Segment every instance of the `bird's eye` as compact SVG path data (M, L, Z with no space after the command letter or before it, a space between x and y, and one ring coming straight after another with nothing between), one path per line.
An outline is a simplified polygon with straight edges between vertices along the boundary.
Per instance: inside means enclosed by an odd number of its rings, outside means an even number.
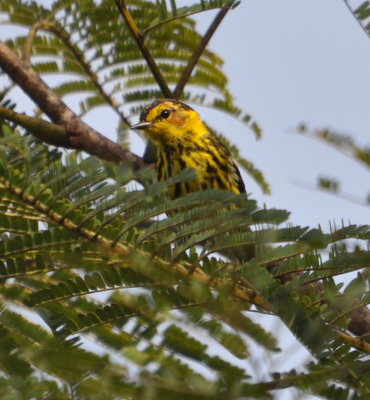
M170 110L166 109L164 110L160 113L160 117L164 119L168 118L170 115Z

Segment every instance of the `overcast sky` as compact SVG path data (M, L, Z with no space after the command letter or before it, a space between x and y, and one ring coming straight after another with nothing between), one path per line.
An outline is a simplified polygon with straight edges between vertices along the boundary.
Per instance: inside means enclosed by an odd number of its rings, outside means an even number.
M296 224L314 226L320 224L327 231L329 221L335 221L340 225L342 220L367 225L370 221L370 207L363 206L317 190L310 190L300 185L315 187L318 175L341 180L343 192L364 199L370 190L370 173L363 166L322 142L294 133L296 127L303 121L313 128L330 128L338 132L352 135L359 144L370 146L370 106L369 102L370 84L370 41L341 0L247 0L228 15L211 43L211 47L224 58L232 92L243 109L251 113L260 124L264 132L264 138L258 142L237 123L221 115L219 124L230 125L230 138L241 146L243 155L255 163L264 173L267 180L271 183L272 196L264 196L248 176L244 180L253 197L271 207L283 208L291 211L291 221ZM295 398L294 393L285 391L275 395L280 399ZM291 357L298 365L305 352L301 350ZM279 337L285 337L288 346L290 336L285 332ZM315 399L313 395L305 399ZM351 3L359 5L361 1Z
M301 187L306 186L314 188L320 175L340 180L344 192L364 200L370 189L369 170L322 142L295 133L296 127L303 122L313 128L330 128L338 132L352 135L359 144L369 145L370 110L368 96L370 92L370 40L361 29L342 0L244 0L237 9L229 13L211 41L211 49L217 52L225 61L225 70L230 80L230 88L236 99L236 104L249 113L258 121L264 132L263 139L257 143L251 132L238 122L222 113L211 112L201 106L197 109L205 119L225 133L231 141L238 144L244 157L254 162L271 184L272 194L266 197L249 176L244 176L248 192L262 204L291 211L291 223L314 227L319 224L328 232L330 221L335 221L340 227L341 221L362 224L370 223L370 207L359 205L330 194ZM286 350L270 360L274 370L285 370L300 366L308 353L296 344L291 348L294 339L288 330L272 318L270 327L274 331L281 328L282 347L291 351L287 361ZM266 359L259 359L257 351L251 364L262 373L272 367L265 365ZM286 400L298 398L298 393L290 390L275 392L275 399ZM201 28L205 30L214 13L210 12L197 16ZM316 396L305 396L299 398L314 400ZM265 318L262 325L268 329ZM178 0L178 5L187 2Z
M365 224L369 222L370 208L315 189L318 175L340 180L343 192L363 200L370 191L369 172L363 166L320 141L295 133L298 125L303 122L313 128L328 128L353 136L358 143L370 146L369 134L370 114L368 95L370 91L370 41L348 10L343 0L243 0L236 9L228 13L212 40L209 46L225 60L225 70L229 78L231 91L235 97L237 105L254 117L263 129L264 137L257 143L253 133L240 123L223 113L217 113L201 107L197 109L205 120L216 126L241 148L242 155L253 162L264 174L267 181L271 184L272 194L266 197L249 176L244 175L248 193L262 204L266 203L268 207L282 208L291 211L291 223L315 227L319 223L325 230L329 229L329 221ZM87 115L87 121L97 129L114 139L114 127L107 129L107 119L102 117L107 110L98 109ZM206 29L215 12L211 11L197 15L200 29ZM134 139L135 151L141 155L143 145L141 140ZM189 0L177 0L178 6L189 4ZM2 35L12 34L7 27L2 27ZM363 0L352 0L353 4L361 4ZM44 4L51 4L48 0L39 1ZM67 103L73 100L69 97Z
M229 76L231 89L239 105L254 116L262 127L265 136L259 142L240 124L222 115L211 117L220 119L219 124L226 127L222 131L230 131L229 137L241 147L243 155L254 162L264 173L267 180L271 183L272 196L264 196L249 177L245 178L247 187L252 196L272 207L284 208L292 212L292 223L314 226L319 223L327 230L329 219L340 223L342 219L361 224L369 223L370 208L347 201L326 193L301 187L301 185L314 187L319 175L341 180L343 191L363 199L370 190L369 170L320 141L294 133L297 126L303 121L313 128L329 127L335 131L352 135L361 145L369 145L370 110L368 96L370 89L370 40L361 29L342 1L336 0L251 0L243 1L239 7L228 15L211 43L211 47L223 57L226 63L225 69Z
M236 99L236 104L254 116L263 129L264 135L262 141L256 142L252 133L241 124L222 113L213 113L201 108L197 110L207 119L212 119L212 125L220 126L220 131L227 133L230 140L239 145L244 157L254 162L271 185L272 196L265 196L249 177L244 176L248 192L262 204L291 211L291 223L313 226L320 224L326 231L333 220L340 224L342 220L360 224L369 223L370 207L363 206L317 190L309 190L301 185L314 187L318 176L322 175L340 180L344 192L364 199L370 190L369 170L323 143L294 133L296 127L303 121L313 128L329 127L336 131L352 135L358 143L369 146L370 109L369 105L370 81L370 39L366 36L341 0L243 0L237 9L229 13L212 40L211 46L225 61L225 68L230 80L230 88ZM93 112L88 122L100 131L106 130L106 121ZM207 16L200 15L198 19L203 27L213 14L209 11ZM286 394L284 400L291 398Z

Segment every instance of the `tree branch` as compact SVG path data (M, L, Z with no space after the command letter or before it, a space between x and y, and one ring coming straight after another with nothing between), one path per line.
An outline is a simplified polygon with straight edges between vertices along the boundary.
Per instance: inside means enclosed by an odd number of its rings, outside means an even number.
M370 311L366 305L360 305L358 301L355 301L356 305L353 309L345 311L344 314L348 316L350 320L348 326L348 330L354 334L363 337L364 340L370 343L370 339L369 335L370 329ZM278 281L279 283L283 285L302 276L305 272L301 271L292 271L288 273L278 274L279 262L275 262L267 265L267 269L271 271L275 269L278 270L274 276ZM302 296L306 294L309 295L313 288L317 293L324 291L324 287L322 283L322 279L316 279L318 280L313 280L302 285L299 292ZM325 302L331 307L334 308L334 303ZM321 299L316 302L319 303L323 303L326 301ZM342 294L338 291L338 297L343 298ZM336 307L336 311L341 312L341 308ZM340 301L336 304L340 305Z
M109 95L104 89L100 83L98 77L95 73L91 68L89 63L86 62L85 57L83 53L78 46L77 46L70 40L70 36L64 29L55 27L54 25L49 25L44 29L52 33L61 40L64 44L72 53L82 68L86 73L98 92L107 103L116 113L118 115L122 122L129 126L131 125L128 120L126 116L120 111L117 103L114 98Z
M344 0L344 3L346 7L347 7L349 11L355 19L366 35L370 38L370 32L368 28L368 24L364 25L366 24L363 25L353 9L349 3L348 0ZM367 6L368 8L368 5Z
M364 305L348 313L348 314L351 319L348 326L349 330L356 335L361 336L368 342L370 342L370 336L369 338L370 328L370 310Z
M183 90L200 58L213 35L227 13L231 9L227 8L222 8L218 13L205 34L202 38L197 49L193 53L186 66L174 90L173 95L174 99L179 99L183 91Z
M12 52L10 48L0 41L0 67L38 106L51 120L55 124L65 129L65 134L60 145L64 147L84 151L99 158L116 163L127 162L131 163L135 170L142 168L146 165L142 158L124 149L120 146L102 135L81 120L76 115L51 89L37 74L33 69L23 62ZM61 131L57 133L60 135Z
M173 97L172 93L163 77L145 42L145 40L134 20L126 5L124 0L114 0L117 7L119 11L131 33L133 38L137 44L140 51L147 64L159 86L161 90L164 97L171 98Z
M44 20L45 21L40 21L32 26L26 39L23 49L22 60L24 64L32 68L31 61L31 56L32 46L38 30L43 30L51 33L61 40L65 46L69 49L96 88L98 92L102 97L112 108L126 125L131 126L125 115L120 110L114 99L107 93L105 91L103 87L100 83L98 77L91 68L89 64L85 60L85 56L78 46L77 46L72 42L69 34L61 27L57 27L51 22Z
M4 43L0 41L0 67L38 106L50 119L53 123L19 114L5 108L0 108L0 117L17 123L29 130L42 140L53 145L84 151L105 160L117 163L127 161L131 163L135 169L140 169L146 165L142 158L124 149L120 146L106 138L78 118L74 113L51 89L26 62L22 62ZM370 328L370 311L364 306L350 313L351 320L349 328L352 332L358 335L364 335L368 333ZM193 61L185 69L181 80L183 87L181 88L179 83L176 89L180 94L201 54L217 26L211 31L212 24L209 29L209 37L205 43L206 36L201 42L197 51L192 56ZM260 305L252 295L243 287L236 287L233 293L238 299L248 300ZM205 278L200 271L196 271L209 284L209 277ZM219 19L222 11L225 15L228 9L218 12ZM156 79L162 75L157 75L152 71ZM183 274L189 274L188 270L184 270ZM140 31L137 36L141 41ZM218 25L224 16L219 20ZM115 0L117 5L119 0Z
M322 370L314 371L309 373L293 374L290 376L286 376L272 381L255 384L259 386L264 389L269 391L272 390L283 389L294 386L298 387L302 387L304 383L312 382L316 380L318 382L326 380L326 381L338 379L338 380L352 378L352 371L348 371L348 367L345 366L333 367ZM370 361L366 360L361 362L356 362L354 365L354 369L357 375L360 376L369 371Z
M35 117L30 117L24 114L20 114L13 111L4 107L0 107L0 118L13 122L21 126L26 129L39 139L47 143L55 146L68 148L69 143L68 140L68 135L66 131L62 126L51 123Z

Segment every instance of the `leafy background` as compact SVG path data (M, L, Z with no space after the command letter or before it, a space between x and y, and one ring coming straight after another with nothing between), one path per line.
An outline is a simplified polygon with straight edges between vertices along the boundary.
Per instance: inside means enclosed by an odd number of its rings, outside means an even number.
M307 124L310 129L328 128L345 135L351 135L361 148L369 144L368 131L369 118L366 95L369 89L368 71L370 63L369 40L348 11L344 1L313 2L289 1L271 3L267 1L244 3L223 22L223 33L215 36L212 45L224 55L231 88L239 102L257 118L264 132L264 139L256 144L248 135L238 138L239 125L227 121L235 135L237 143L245 148L244 153L262 169L272 188L272 196L262 196L252 182L247 182L254 196L270 205L286 208L292 212L292 220L299 224L327 226L329 221L340 221L343 217L357 223L363 222L367 209L355 203L365 201L370 188L364 183L368 178L368 170L329 146L325 146L318 140L313 140L294 134L298 125L302 122ZM341 190L356 202L349 202L336 196L325 195L314 189L319 176L341 181ZM233 40L234 26L245 41L244 51L238 52L238 43ZM348 1L355 9L362 1ZM211 118L220 118L213 114Z
M133 358L137 364L138 362L140 366L140 360L137 360L138 354L136 353L133 357ZM234 124L234 122L230 119L228 119L228 124ZM215 327L213 327L212 332L213 334L215 331ZM187 349L188 353L187 356L189 356L189 351L191 350ZM269 96L267 96L266 95L265 100L269 98ZM180 337L182 336L178 333L177 332L178 337ZM215 360L211 360L213 361L208 361L211 362L215 363ZM50 325L53 322L49 321L48 321ZM240 125L236 125L238 126L238 129L240 129ZM171 339L169 339L168 342L171 343ZM248 152L246 155L247 155L249 159L249 155ZM234 130L233 128L232 132L236 131L236 129ZM362 219L358 222L363 222ZM32 224L30 228L27 229L32 229ZM63 276L62 279L65 279L65 276ZM324 220L327 221L328 217ZM47 316L43 317L47 319ZM269 11L272 12L271 8ZM213 364L213 368L214 366L216 364ZM304 200L307 201L307 198ZM265 342L264 345L267 345ZM185 351L183 348L182 351ZM56 326L58 326L57 324L56 322ZM193 352L192 355L193 356L194 356ZM78 370L76 373L78 374ZM252 106L251 109L253 110ZM302 138L299 139L302 140ZM248 179L247 182L249 182ZM302 204L304 204L303 201ZM343 216L343 214L340 215ZM88 381L89 383L91 382L89 381ZM253 156L252 154L251 157ZM199 351L199 346L198 349ZM234 369L233 371L235 372ZM257 145L256 147L258 147ZM256 192L255 190L254 192ZM308 201L307 203L309 203ZM97 277L96 279L98 279ZM355 290L354 288L353 290ZM248 372L250 372L249 370ZM235 13L236 15L236 12ZM258 96L257 97L258 99ZM91 117L92 119L92 116ZM272 132L272 129L271 130ZM240 353L239 354L240 356Z

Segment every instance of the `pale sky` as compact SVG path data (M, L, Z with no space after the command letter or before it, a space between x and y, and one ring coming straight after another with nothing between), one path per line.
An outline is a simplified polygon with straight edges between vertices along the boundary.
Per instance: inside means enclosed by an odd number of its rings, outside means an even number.
M314 128L330 128L338 132L352 135L358 143L369 146L370 110L368 96L370 89L370 39L366 36L341 0L250 0L243 1L239 7L228 15L210 45L225 59L232 91L241 107L250 112L262 127L264 134L262 141L255 142L252 135L245 131L241 125L220 115L220 124L230 127L230 138L241 146L244 156L252 160L264 173L267 180L271 183L272 195L264 197L249 177L245 178L248 190L252 192L252 196L271 207L283 208L292 211L292 223L314 226L319 223L327 230L329 219L340 223L342 219L363 225L370 222L370 207L362 206L320 191L303 188L298 185L315 186L317 178L321 174L341 181L343 191L363 200L370 191L369 170L320 141L292 133L302 121Z
M304 188L298 185L316 186L317 176L321 175L340 180L344 192L362 199L370 192L369 170L322 142L294 133L296 127L303 121L313 128L330 128L337 132L352 135L359 144L370 146L370 107L369 103L370 83L370 40L361 29L342 0L247 0L228 15L211 43L211 47L224 58L232 92L235 96L239 105L254 116L264 131L264 138L258 142L240 124L220 115L218 124L225 127L230 125L230 139L239 144L245 157L254 162L264 173L267 180L271 183L272 196L264 196L249 177L245 177L246 186L253 197L270 207L282 208L291 211L291 221L295 224L314 227L320 224L326 232L329 228L329 221L363 224L370 224L370 207L356 204L333 195ZM312 400L318 398L314 396L299 397L293 390L275 392L275 399L286 400L301 398ZM299 366L306 353L297 349L291 356L292 365ZM283 327L279 336L288 348L292 339ZM284 361L284 357L276 357L275 366ZM363 1L352 2L358 5Z
M261 141L256 142L253 134L241 124L222 113L210 112L203 108L197 108L203 117L225 134L242 149L242 155L263 171L267 180L271 184L272 196L264 196L248 175L244 177L248 192L263 205L292 211L291 223L314 227L320 224L327 232L330 221L366 224L370 222L370 207L359 205L326 193L301 187L303 185L314 187L318 176L322 175L340 180L344 192L363 199L370 190L369 170L322 142L294 133L296 127L303 121L313 128L329 127L338 132L352 135L359 144L369 145L370 110L368 97L370 92L370 41L349 12L342 0L243 0L240 6L228 14L211 42L211 48L225 60L225 68L230 80L230 88L236 99L236 104L253 116L262 127L264 135ZM99 131L107 132L107 121L95 112L88 115L88 122ZM203 27L212 17L213 11L197 17ZM283 391L276 398L287 400L295 398L294 393ZM298 366L303 352L293 355ZM143 146L132 149L140 154ZM310 400L316 397L308 396Z

